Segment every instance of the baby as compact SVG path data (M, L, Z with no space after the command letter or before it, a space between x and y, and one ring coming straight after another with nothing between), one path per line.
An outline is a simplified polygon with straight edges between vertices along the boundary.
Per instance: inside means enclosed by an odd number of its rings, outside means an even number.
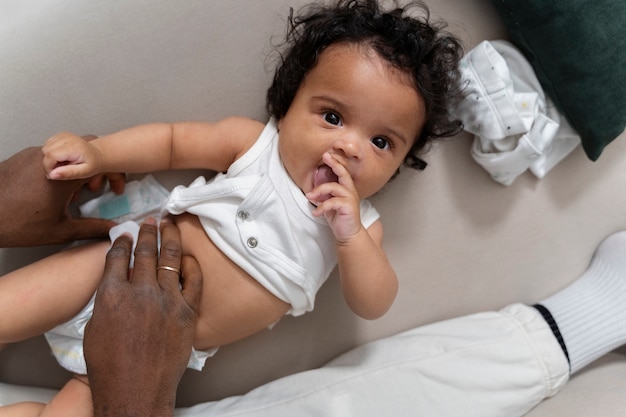
M426 165L418 157L432 139L457 133L461 123L447 119L448 104L459 91L457 64L463 53L458 41L428 21L428 10L423 6L424 17L411 17L408 6L385 11L375 0L340 1L332 6L312 5L300 16L292 17L287 48L267 94L267 107L271 117L267 124L241 117L231 117L213 124L195 122L141 125L90 141L69 133L58 133L44 144L44 167L51 180L86 178L109 172L148 172L160 170L200 168L219 172L211 181L200 177L189 186L175 188L164 206L180 229L183 252L196 258L205 277L194 346L196 350L207 351L243 338L277 322L285 314L300 315L313 309L316 293L337 264L344 298L353 312L366 319L377 319L391 307L397 291L397 279L382 247L383 229L377 211L366 201L395 176L402 164L421 169ZM0 343L19 340L45 332L75 316L92 297L102 273L107 242L73 248L0 278L0 294L7 294L0 304L7 313L0 318ZM88 410L89 394L85 376L71 380L50 404L69 416L65 404ZM55 353L72 372L84 375L83 360L59 349ZM75 273L67 277L64 270L70 263ZM80 318L79 328L88 320L88 315ZM159 273L179 274L174 268Z

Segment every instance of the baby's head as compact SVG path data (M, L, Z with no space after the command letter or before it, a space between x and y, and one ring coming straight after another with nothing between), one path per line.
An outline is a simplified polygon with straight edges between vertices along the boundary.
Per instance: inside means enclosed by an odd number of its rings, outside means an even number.
M267 94L267 108L270 115L279 120L286 115L298 91L309 72L317 65L320 54L330 46L341 43L354 44L371 48L387 63L395 69L405 73L423 101L424 106L417 110L425 114L416 114L416 118L425 120L423 126L404 159L405 166L422 169L426 166L419 156L433 139L450 136L459 132L462 126L459 121L451 121L448 117L450 102L460 93L460 77L457 65L463 54L462 47L457 39L443 31L443 24L430 23L428 8L422 2L413 2L403 7L394 2L392 8L385 9L379 5L377 0L339 0L334 6L312 4L299 16L290 16L290 29L287 35L288 48L285 52Z

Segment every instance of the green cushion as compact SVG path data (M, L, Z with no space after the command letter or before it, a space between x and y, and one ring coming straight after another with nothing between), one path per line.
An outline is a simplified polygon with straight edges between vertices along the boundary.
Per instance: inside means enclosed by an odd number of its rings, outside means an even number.
M555 103L581 137L582 144L588 158L595 161L609 143L623 132L626 125L626 0L492 0L507 27L512 40L531 63L546 93Z

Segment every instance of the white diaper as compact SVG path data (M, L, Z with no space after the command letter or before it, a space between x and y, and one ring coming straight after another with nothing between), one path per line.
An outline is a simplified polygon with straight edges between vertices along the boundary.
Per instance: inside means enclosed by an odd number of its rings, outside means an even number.
M114 193L110 191L81 205L80 210L82 217L92 217L109 219L121 223L130 220L141 221L148 217L159 218L162 206L169 196L170 192L164 187L151 175L147 175L139 181L130 181L125 185L124 194L120 195Z
M83 350L84 327L92 316L95 298L95 294L82 311L69 321L58 326L45 334L45 336L58 363L66 369L71 372L84 375L87 373ZM109 234L112 242L124 233L130 233L133 237L133 241L136 242L139 231L139 225L132 221L128 221L112 228ZM202 369L207 359L212 356L217 352L218 348L214 348L207 351L198 351L193 348L188 364L188 368L198 370Z

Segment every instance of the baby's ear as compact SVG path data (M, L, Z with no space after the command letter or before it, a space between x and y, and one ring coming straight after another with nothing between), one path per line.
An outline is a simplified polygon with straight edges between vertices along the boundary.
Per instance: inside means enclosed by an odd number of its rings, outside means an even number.
M282 125L282 122L284 118L284 116L282 117L278 120L277 121L277 130L279 133Z
M420 171L424 170L428 166L427 162L422 159L421 158L414 155L409 155L405 160L405 161L404 165L409 167Z

